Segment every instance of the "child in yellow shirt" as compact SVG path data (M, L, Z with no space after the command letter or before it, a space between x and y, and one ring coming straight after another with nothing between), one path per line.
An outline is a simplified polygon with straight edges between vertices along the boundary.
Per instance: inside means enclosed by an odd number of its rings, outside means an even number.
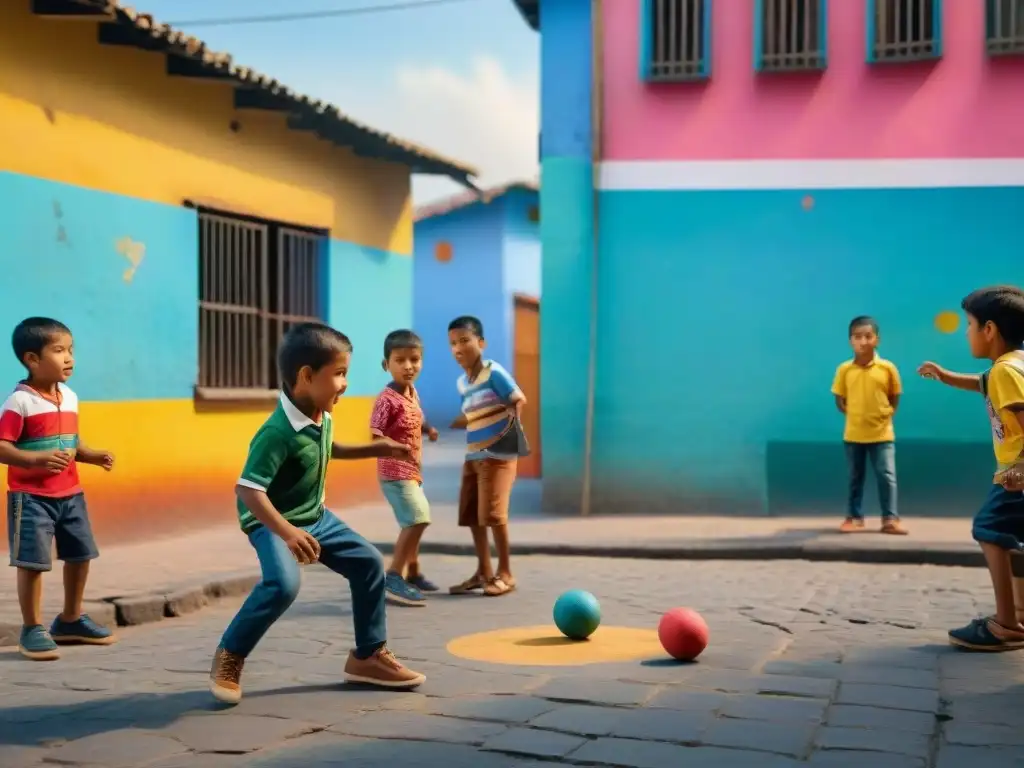
M979 375L949 372L933 362L926 362L919 367L920 375L956 388L983 394L991 424L997 469L988 496L973 520L972 535L982 548L994 587L996 612L994 616L974 620L964 627L949 631L950 643L964 649L982 651L1004 651L1024 648L1024 558L1010 556L1024 551L1024 495L1018 472L1012 471L1024 454L1024 332L1024 290L1011 286L996 286L977 290L962 301L968 320L967 334L971 352L975 358L992 360L992 365L986 373Z
M869 316L857 316L849 325L849 340L856 356L838 366L832 387L837 407L845 416L844 442L850 475L846 518L839 530L844 533L864 532L865 524L861 509L867 464L870 462L876 480L882 515L882 533L898 535L906 534L897 512L897 487L893 419L902 391L901 380L896 366L878 355L879 331L877 322Z

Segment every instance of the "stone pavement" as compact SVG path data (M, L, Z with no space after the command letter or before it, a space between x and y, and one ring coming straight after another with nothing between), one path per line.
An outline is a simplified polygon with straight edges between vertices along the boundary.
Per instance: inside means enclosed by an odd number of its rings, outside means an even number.
M224 601L199 614L122 631L122 642L109 648L72 648L57 663L31 663L11 653L0 654L0 767L35 768L55 764L132 768L277 768L411 764L452 768L538 768L546 763L632 767L761 768L1007 768L1024 765L1024 654L975 655L957 652L945 643L945 630L988 608L990 586L982 569L797 562L681 562L524 557L516 559L520 591L499 599L438 596L424 609L388 609L394 650L429 677L418 692L376 692L338 684L345 655L352 641L349 598L343 580L319 566L306 569L304 592L248 662L242 705L228 710L213 703L205 687L210 656L238 601ZM549 623L553 598L571 586L589 589L599 596L605 625L654 627L662 610L682 603L702 611L711 628L712 644L697 664L680 665L659 660L571 667L516 667L461 660L445 651L451 637L502 627ZM464 558L427 558L429 572L445 585L467 575L473 564Z
M637 517L555 518L524 514L513 517L512 536L514 551L519 554L557 554L664 559L824 560L828 561L922 563L982 566L978 547L970 541L969 521L945 519L909 520L912 536L893 537L877 534L839 535L834 518ZM252 549L231 518L204 530L177 536L101 547L101 557L92 564L87 594L91 613L113 620L113 607L99 603L121 595L173 594L255 572L258 566ZM457 527L455 505L434 503L434 521L425 538L422 550L428 554L469 554L472 548L466 531ZM390 552L397 530L390 509L383 502L343 510L340 516L384 552ZM13 573L0 579L0 646L10 643L19 623ZM59 565L44 581L44 599L47 615L61 610L61 583ZM533 492L527 484L524 493Z
M600 557L667 559L810 560L983 566L977 546L970 540L969 521L945 519L909 520L912 536L894 537L877 534L841 535L835 532L836 520L829 518L638 517L553 518L527 514L514 515L511 531L514 551L518 554L561 554ZM122 595L174 595L223 583L226 578L256 574L257 562L249 543L230 519L206 529L173 537L101 547L101 557L93 563L87 593L90 613L112 621L115 609L103 602ZM425 538L422 550L428 554L469 554L472 548L466 531L456 526L456 510L453 504L434 503L434 521ZM341 517L384 552L390 552L397 531L391 510L383 502L342 510ZM13 573L0 579L0 646L12 643L20 626ZM61 610L61 583L59 566L44 579L44 600L47 615ZM245 592L249 586L243 577L237 584ZM523 493L534 492L527 483Z

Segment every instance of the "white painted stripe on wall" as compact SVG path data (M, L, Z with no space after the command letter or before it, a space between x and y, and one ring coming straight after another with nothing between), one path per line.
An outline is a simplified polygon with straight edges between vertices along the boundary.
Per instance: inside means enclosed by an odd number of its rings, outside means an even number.
M1024 158L996 159L980 159L801 160L669 161L604 161L599 168L599 188L603 190L677 190L684 191L737 190L910 188L985 187L1024 187Z

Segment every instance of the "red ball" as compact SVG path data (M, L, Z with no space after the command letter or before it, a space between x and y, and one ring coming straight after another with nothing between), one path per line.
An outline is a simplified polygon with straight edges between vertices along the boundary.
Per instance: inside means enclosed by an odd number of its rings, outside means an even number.
M704 619L694 610L687 608L675 608L664 614L659 623L658 630L659 639L666 652L676 660L685 661L693 661L705 650L709 641L709 629Z

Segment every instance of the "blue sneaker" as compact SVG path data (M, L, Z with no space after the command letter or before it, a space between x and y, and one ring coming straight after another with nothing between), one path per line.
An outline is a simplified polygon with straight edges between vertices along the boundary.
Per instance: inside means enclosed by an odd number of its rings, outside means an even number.
M82 614L75 622L64 622L58 616L51 625L50 632L54 641L61 644L76 644L109 645L117 642L116 636L107 628L96 623L87 614Z
M1004 627L997 623L993 617L974 619L966 627L950 630L948 634L950 643L960 648L973 651L999 652L1024 649L1024 633Z
M422 592L435 592L439 591L439 587L428 579L423 574L419 574L414 578L407 581Z
M392 601L400 605L419 607L425 606L425 598L421 592L415 587L407 582L400 576L396 573L390 572L386 574L385 589L388 596Z
M20 635L18 649L22 656L37 661L60 659L60 650L48 631L41 625L24 626Z

